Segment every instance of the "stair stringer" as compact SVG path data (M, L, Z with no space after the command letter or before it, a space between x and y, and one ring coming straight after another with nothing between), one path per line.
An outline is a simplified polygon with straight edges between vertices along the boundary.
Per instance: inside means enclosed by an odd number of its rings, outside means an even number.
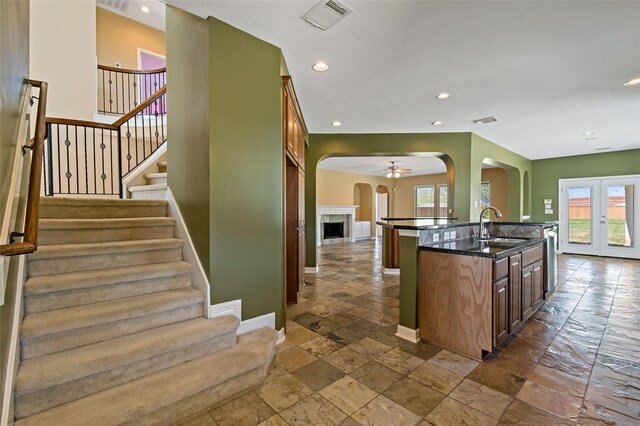
M203 267L197 254L188 230L176 200L170 188L167 185L166 195L166 199L168 203L167 215L175 219L176 223L175 232L175 237L183 241L183 260L193 265L192 283L193 287L203 292L204 296L203 313L206 318L212 318L210 310L210 284Z

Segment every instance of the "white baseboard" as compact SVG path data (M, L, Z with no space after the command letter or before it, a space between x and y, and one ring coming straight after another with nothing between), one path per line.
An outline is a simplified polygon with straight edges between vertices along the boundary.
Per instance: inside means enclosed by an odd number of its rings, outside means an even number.
M390 276L399 276L400 274L400 269L398 268L386 268L383 266L381 266L380 271L381 271L383 275Z
M209 306L209 314L208 318L213 318L225 315L231 315L235 316L239 319L241 319L242 300L234 300Z
M419 329L412 329L405 327L401 325L398 325L396 336L405 340L407 340L413 343L416 343L420 341L419 333Z
M315 274L319 272L319 268L317 264L315 267L305 267L305 273L311 274Z
M183 246L183 259L193 265L193 271L192 282L194 287L202 291L204 295L204 300L203 309L205 317L210 318L210 310L208 309L210 302L210 285L194 246L186 225L171 189L167 185L166 197L168 204L168 215L176 220L176 228L175 232L176 238L181 239L185 243Z
M276 342L276 345L278 345L285 342L286 338L285 329L284 327L279 330L278 331L278 338Z
M270 313L242 321L237 331L238 335L242 334L259 329L260 328L267 327L275 330L275 312Z

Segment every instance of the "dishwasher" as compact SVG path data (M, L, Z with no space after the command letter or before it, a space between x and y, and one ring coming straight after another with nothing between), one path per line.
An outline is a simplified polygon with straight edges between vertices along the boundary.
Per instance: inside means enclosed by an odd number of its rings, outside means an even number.
M544 289L544 296L545 300L555 291L557 282L557 255L558 233L558 222L549 222L544 224L544 236L547 240L547 277Z

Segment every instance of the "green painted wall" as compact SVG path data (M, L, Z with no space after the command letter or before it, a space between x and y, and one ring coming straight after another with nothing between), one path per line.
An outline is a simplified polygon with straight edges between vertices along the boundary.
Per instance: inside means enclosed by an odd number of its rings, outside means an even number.
M13 161L20 122L20 114L26 91L25 79L29 79L29 28L30 6L27 0L21 1L0 1L0 162L0 223L2 223L4 212L9 195L9 187L13 170ZM4 305L0 307L0 398L4 398L3 392L5 380L11 372L7 372L8 355L11 329L13 325L14 309L21 306L17 297L15 284L18 280L17 267L21 256L15 256L6 259L6 266L9 270Z
M525 172L531 173L532 162L528 159L493 143L475 134L471 134L471 171L470 192L471 196L470 211L470 216L474 222L479 220L480 208L475 206L474 202L480 200L481 172L482 164L485 159L489 159L496 165L498 165L506 170L508 178L508 217L502 220L517 221L521 221L523 209L523 197L520 195L525 192L523 187L524 179L523 177Z
M167 49L167 72L171 77L168 81L167 95L169 112L167 119L168 139L167 151L168 171L168 184L179 206L199 258L207 276L211 278L209 261L210 255L210 222L209 211L210 207L209 168L209 94L206 89L209 83L209 26L207 21L167 4L166 13Z
M532 173L530 179L532 183L532 209L532 221L558 220L559 199L558 194L558 179L565 179L640 174L640 149L593 154L537 160L532 161ZM544 199L552 199L554 212L551 216L544 214Z
M209 123L210 127L209 150L210 223L211 230L210 255L212 303L218 303L236 299L243 299L242 314L245 319L276 311L276 328L283 326L283 184L281 70L281 50L273 46L214 18L209 18Z

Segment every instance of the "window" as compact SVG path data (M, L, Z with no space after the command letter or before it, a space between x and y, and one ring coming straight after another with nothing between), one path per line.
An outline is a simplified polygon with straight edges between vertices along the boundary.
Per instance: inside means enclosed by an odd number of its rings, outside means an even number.
M447 217L448 213L448 189L446 184L438 185L438 217Z
M486 181L481 183L480 204L480 208L483 209L486 207L491 205L490 202L490 181Z
M427 186L419 186L415 187L415 217L433 217L435 214L435 189L434 185L429 185Z

